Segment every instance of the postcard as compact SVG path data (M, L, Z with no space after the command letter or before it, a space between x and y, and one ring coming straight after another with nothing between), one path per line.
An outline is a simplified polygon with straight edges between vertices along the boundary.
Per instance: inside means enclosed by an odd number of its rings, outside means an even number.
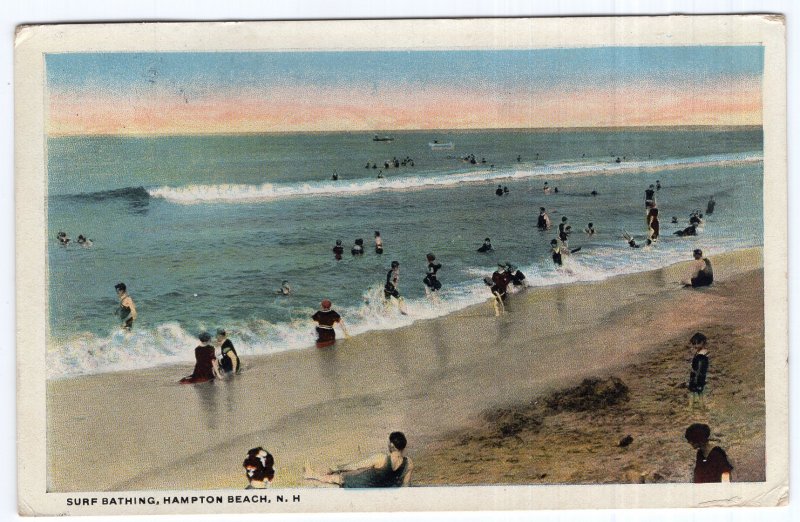
M28 515L487 510L784 505L788 497L788 369L785 25L780 15L107 24L22 26L16 36L17 343L19 512Z

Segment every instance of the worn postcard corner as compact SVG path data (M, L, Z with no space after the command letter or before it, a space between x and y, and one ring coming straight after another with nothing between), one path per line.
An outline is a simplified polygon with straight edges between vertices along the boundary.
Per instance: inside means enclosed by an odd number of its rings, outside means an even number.
M785 19L779 15L742 16L527 18L18 26L15 43L17 235L28 239L17 246L19 512L24 515L164 514L169 513L509 510L786 505L788 483L786 96Z

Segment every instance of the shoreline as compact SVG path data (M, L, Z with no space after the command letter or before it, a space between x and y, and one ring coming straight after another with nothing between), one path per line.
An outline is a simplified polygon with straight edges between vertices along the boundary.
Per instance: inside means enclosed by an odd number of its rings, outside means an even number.
M688 291L669 283L683 276L687 262L654 271L617 276L602 281L529 288L510 297L507 315L495 319L489 301L393 330L375 330L338 342L333 350L302 349L246 358L244 373L220 382L193 386L178 386L180 364L47 381L48 429L48 489L52 491L112 491L142 489L203 489L242 488L245 484L240 463L249 448L262 445L275 455L278 471L275 487L310 486L301 479L302 462L309 459L315 468L351 461L383 449L388 431L406 431L411 457L428 452L443 435L473 423L478 412L549 392L597 373L622 368L675 331L675 327L651 316L653 307L666 310L685 299L708 301L726 281L762 267L761 247L713 256L718 283L708 291ZM101 465L104 456L121 450L129 457L113 470Z
M645 271L617 274L601 280L589 280L566 282L559 282L547 285L538 285L524 286L511 295L515 300L532 292L581 285L591 285L609 283L621 278L663 270L676 275L674 280L678 281L684 276L679 267L688 266L689 261L681 261L661 268ZM185 362L168 362L143 368L125 369L51 377L46 378L46 383L115 375L122 375L160 369L171 369L186 368L187 374L191 372L194 365L193 359L187 358ZM491 300L488 296L483 302L469 304L440 315L412 319L413 323L387 328L380 328L370 329L353 335L353 337L369 335L379 332L390 332L406 328L429 321L450 317L474 307L482 307L491 305ZM270 353L247 354L246 352L239 355L244 357L248 362L277 356L281 354L299 352L315 348L314 342L310 340L307 345L295 347ZM740 254L744 255L756 251L762 251L764 247L746 247L714 255L714 259ZM186 349L186 354L191 354L192 349L190 345ZM345 340L341 337L336 337L339 344ZM192 337L191 342L196 344L196 339ZM313 326L309 326L309 333L313 330ZM487 273L492 270L487 267Z

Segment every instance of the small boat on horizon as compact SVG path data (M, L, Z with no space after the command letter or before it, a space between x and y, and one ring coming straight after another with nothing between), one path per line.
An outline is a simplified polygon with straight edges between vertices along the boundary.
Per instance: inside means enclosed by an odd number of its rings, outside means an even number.
M380 136L376 134L373 137L372 141L379 142L390 142L394 140L394 138L390 136L384 135L386 136Z
M429 142L429 146L433 151L440 150L453 150L455 145L451 142L443 143L439 143L437 139L432 142Z

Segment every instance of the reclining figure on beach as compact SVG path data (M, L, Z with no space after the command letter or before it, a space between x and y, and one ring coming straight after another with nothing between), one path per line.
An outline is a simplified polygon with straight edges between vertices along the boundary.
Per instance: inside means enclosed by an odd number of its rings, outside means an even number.
M365 460L342 466L332 468L325 474L315 473L307 462L304 467L304 478L328 484L334 484L344 488L383 488L409 486L413 463L409 457L404 456L404 451L407 444L406 438L402 432L392 432L389 437L388 454L376 454Z

